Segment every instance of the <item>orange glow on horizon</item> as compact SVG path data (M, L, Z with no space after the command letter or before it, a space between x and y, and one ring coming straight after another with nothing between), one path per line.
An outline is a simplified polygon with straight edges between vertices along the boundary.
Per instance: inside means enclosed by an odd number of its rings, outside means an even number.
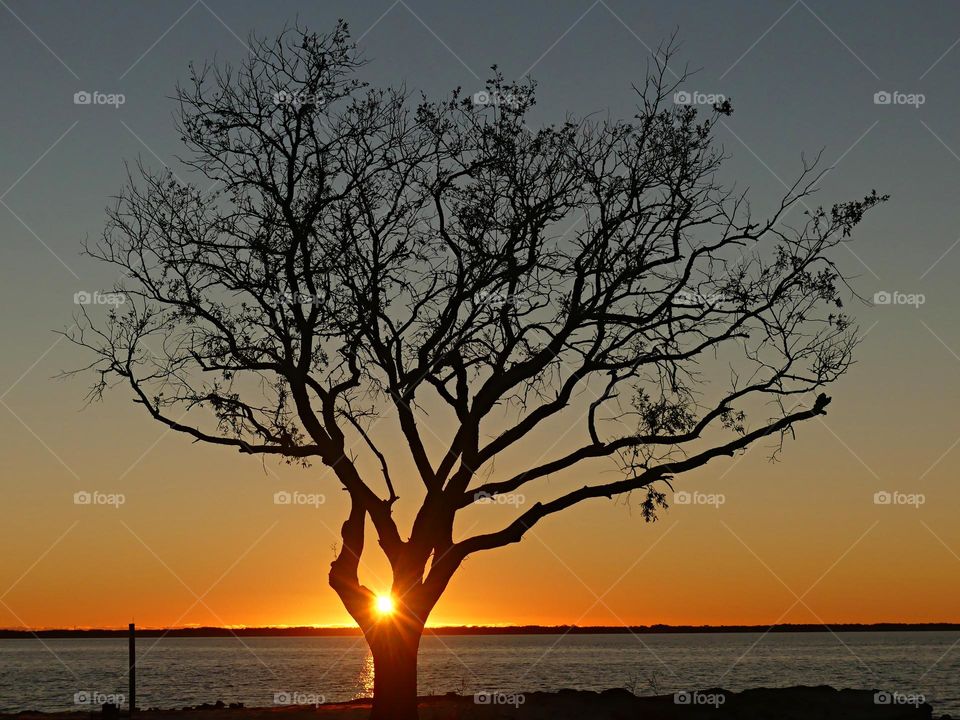
M760 451L683 478L677 489L725 495L723 505L672 503L656 523L644 523L633 506L598 499L537 525L530 537L506 549L473 555L457 572L428 620L427 626L519 626L766 625L773 622L804 623L960 622L960 574L949 570L957 561L946 547L960 547L960 528L951 514L960 496L945 483L960 467L951 454L931 472L944 486L927 488L930 501L918 508L874 504L874 494L880 486L823 426L808 424L786 448L783 462L771 465ZM128 497L122 508L75 506L72 483L52 484L49 467L12 461L7 471L23 480L9 506L39 508L6 515L5 537L17 539L17 552L0 555L0 577L10 589L0 609L0 627L12 629L122 629L132 620L142 629L181 627L357 627L328 584L326 549L339 541L338 524L349 512L349 501L320 470L276 464L271 476L244 457L181 442L171 434L115 489ZM152 427L117 405L92 406L87 412L90 424L117 426L119 413L131 437L118 447L112 434L97 436L80 451L93 476L118 477L156 437ZM591 472L554 477L520 507L485 505L466 510L454 533L457 539L499 528L525 506L594 477ZM360 578L367 587L388 588L392 572L369 527ZM284 488L327 495L320 507L274 504L274 492ZM893 478L903 475L893 438L876 445ZM396 504L398 525L407 529L412 524L415 492L409 502ZM856 404L838 405L836 415L855 416ZM911 593L897 592L909 578ZM812 587L801 606L795 598ZM947 448L954 438L939 438Z

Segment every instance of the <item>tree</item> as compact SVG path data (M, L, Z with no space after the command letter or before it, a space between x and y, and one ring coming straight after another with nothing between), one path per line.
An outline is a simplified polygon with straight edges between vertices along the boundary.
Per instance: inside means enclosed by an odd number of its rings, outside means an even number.
M93 352L94 398L121 379L153 419L195 440L330 469L352 503L328 580L368 640L375 666L373 718L416 718L417 651L424 623L458 568L472 554L518 542L538 521L587 500L636 493L645 520L654 520L675 477L771 436L778 448L797 423L823 414L830 400L821 390L848 369L857 331L840 307L847 283L831 256L882 195L807 211L793 228L784 217L815 190L818 163L805 163L798 180L766 219L754 219L744 194L717 179L724 157L714 138L716 124L733 110L726 100L704 111L670 101L681 82L668 79L669 45L655 56L630 121L590 117L532 129L533 83L508 83L496 69L484 93L415 100L405 90L369 88L356 78L363 61L342 22L330 35L290 29L272 41L253 39L251 56L240 66L191 66L190 81L177 89L178 123L193 183L139 165L110 210L102 240L86 251L123 271L126 302L99 320L81 310L70 339ZM454 526L458 511L521 489L545 498L516 510L514 519L493 532L457 537ZM396 614L381 618L358 573L368 519L392 570ZM408 533L394 518L396 452L383 450L388 427L421 481L408 489L421 502ZM569 429L565 450L538 461L532 449L503 474L490 472L494 459L533 444L538 431L559 422ZM584 478L582 487L548 493L543 479L576 466ZM430 454L423 433L428 411L432 428L447 429L446 452ZM616 479L599 480L595 461L607 459L621 470ZM194 420L200 408L212 411L213 420Z

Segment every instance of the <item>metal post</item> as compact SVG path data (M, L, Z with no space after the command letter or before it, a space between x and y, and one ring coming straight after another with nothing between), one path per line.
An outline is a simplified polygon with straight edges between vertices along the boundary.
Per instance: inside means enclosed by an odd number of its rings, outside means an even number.
M136 664L135 641L135 623L129 623L129 640L128 642L129 666L128 678L129 682L129 712L130 718L134 716L136 709Z

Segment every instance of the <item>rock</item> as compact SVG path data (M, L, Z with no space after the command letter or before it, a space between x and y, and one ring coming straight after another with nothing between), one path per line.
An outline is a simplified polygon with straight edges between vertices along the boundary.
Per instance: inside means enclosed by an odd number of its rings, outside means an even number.
M869 690L839 690L823 687L764 688L735 692L714 688L658 696L638 697L621 688L598 693L572 690L518 694L503 693L489 696L486 704L475 704L472 697L463 698L461 709L477 720L509 719L524 720L621 720L641 718L649 720L932 720L932 707L925 703L908 704L897 702L884 703L884 694ZM436 715L421 712L421 718L446 717L443 713L444 698L436 698ZM523 700L511 704L505 701L511 698Z

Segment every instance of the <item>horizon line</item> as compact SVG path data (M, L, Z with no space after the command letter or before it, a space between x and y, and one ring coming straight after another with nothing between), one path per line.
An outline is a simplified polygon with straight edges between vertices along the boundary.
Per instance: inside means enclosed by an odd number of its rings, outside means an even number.
M858 632L903 630L924 631L960 630L960 622L853 622L825 623L716 624L588 625L565 624L549 625L530 624L522 625L438 625L425 627L425 634L458 635L503 635L564 634L624 634L641 632L663 634L701 633L798 632ZM312 637L361 635L361 629L355 625L295 625L235 626L135 627L135 633L140 636L201 637L259 636L268 637ZM98 638L126 637L129 633L129 627L22 628L0 628L0 639L89 637Z

